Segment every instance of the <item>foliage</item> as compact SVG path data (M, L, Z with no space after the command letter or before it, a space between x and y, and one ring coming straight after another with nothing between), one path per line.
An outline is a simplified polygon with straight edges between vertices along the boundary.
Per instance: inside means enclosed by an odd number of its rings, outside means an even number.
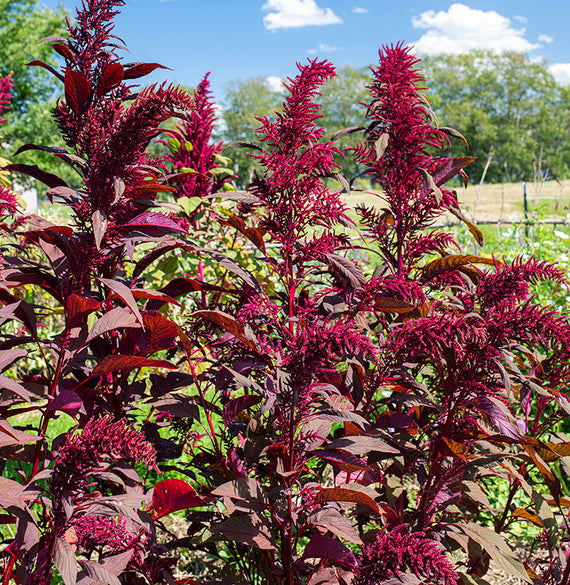
M226 89L222 105L223 126L219 130L224 137L229 137L229 142L256 142L256 118L260 116L271 115L279 104L280 96L277 92L271 90L262 78L253 78L242 80L238 80L229 85ZM234 163L234 171L237 176L237 184L243 188L250 181L257 166L254 160L243 150L236 148L228 152Z
M34 141L43 144L49 144L57 130L46 103L54 101L59 95L59 86L48 71L41 67L28 67L29 62L40 60L53 67L58 66L47 43L36 44L49 35L57 35L63 33L67 11L63 8L52 10L38 4L37 0L1 0L0 5L0 33L2 40L0 47L0 75L7 76L12 70L14 83L10 120L2 128L3 142L9 144L9 158L23 144ZM39 156L45 168L55 173L58 166L49 156Z
M456 214L481 246L483 233L463 217L454 191L445 185L473 161L473 157L434 156L453 138L465 139L455 130L434 125L417 60L400 45L382 48L368 85L364 140L354 148L358 163L383 189L383 209L360 208L356 227L329 178L337 175L339 150L321 127L320 89L336 75L330 61L309 60L286 85L285 101L277 114L262 117L250 155L258 170L245 191L218 191L221 144L212 143L213 108L205 79L193 97L175 86L151 86L135 94L130 83L161 66L155 63L122 63L117 54L112 20L123 0L87 0L65 37L50 40L66 64L57 74L65 93L53 112L67 148L28 144L20 150L54 154L79 173L82 188L72 189L59 177L29 165L13 164L9 168L45 182L50 197L69 210L71 225L57 225L35 216L20 222L2 260L0 360L6 375L0 376L0 450L3 472L16 472L0 481L1 522L16 530L4 532L3 581L44 585L58 574L66 585L169 583L195 585L196 577L174 578L176 561L183 549L202 556L209 570L199 583L386 585L484 584L490 562L533 585L570 584L570 563L562 548L569 531L563 508L570 503L558 478L570 452L570 438L559 431L570 413L567 386L570 364L570 325L566 316L534 299L530 286L545 281L566 284L560 268L535 258L507 260L461 253L452 235L429 227L445 212ZM171 116L180 116L168 160L155 160L146 149ZM152 265L174 258L199 265L197 276L164 270L161 285L154 288ZM538 527L533 545L522 553L512 546L519 521ZM179 201L196 199L205 213L174 215L168 195ZM13 194L0 189L0 216L5 224L15 211ZM502 507L492 507L486 493L499 483L506 494ZM172 514L185 513L184 534L171 531ZM68 417L72 426L54 437L57 417ZM361 250L377 260L362 267L354 259Z
M157 547L147 513L139 511L145 499L137 473L126 463L140 460L154 466L157 450L133 423L131 414L144 383L137 379L141 367L175 369L169 361L150 357L156 352L174 347L175 325L155 309L138 309L136 297L174 303L170 296L136 287L125 270L126 255L137 245L184 230L161 212L155 195L163 189L161 174L144 153L160 122L192 105L189 95L174 87L150 86L133 98L128 80L140 78L160 65L139 63L122 66L114 51L112 20L122 0L91 0L78 11L76 24L69 26L68 39L51 39L53 48L65 57L65 67L54 75L63 82L65 98L53 111L68 148L26 145L20 149L48 151L74 168L83 179L81 190L70 189L62 179L30 165L14 164L7 168L30 175L49 186L48 195L72 210L72 226L56 226L35 216L21 231L24 252L5 257L2 299L6 309L6 319L22 323L3 332L2 354L4 367L19 359L18 380L3 378L4 394L2 400L3 458L18 462L25 488L11 479L3 483L3 506L19 515L18 534L6 553L5 582L13 572L19 582L49 583L55 567L67 583L98 576L108 581L127 568L153 581L169 563ZM107 535L127 533L143 544L144 554L133 547L123 551L102 542L98 560L75 560L75 550L91 541L80 538L86 527L105 524L105 517L119 515L117 525L107 524ZM77 418L78 426L59 439L50 436L50 422L63 412ZM37 308L18 297L29 283L50 294L50 303ZM26 415L41 412L34 434L23 432L9 425L8 418ZM42 357L40 369L30 371L24 364L37 353ZM39 510L32 510L39 493L43 503ZM91 488L99 481L105 484L98 493ZM151 340L150 331L161 331Z
M564 152L569 130L567 115L568 90L556 84L545 63L536 61L527 56L513 53L496 54L489 52L475 51L464 55L447 55L426 58L423 64L423 72L430 81L430 95L436 112L450 125L462 128L479 160L473 166L474 177L479 181L490 152L493 159L485 179L491 182L533 180L533 164L542 159L542 171L559 179L567 175L569 162Z

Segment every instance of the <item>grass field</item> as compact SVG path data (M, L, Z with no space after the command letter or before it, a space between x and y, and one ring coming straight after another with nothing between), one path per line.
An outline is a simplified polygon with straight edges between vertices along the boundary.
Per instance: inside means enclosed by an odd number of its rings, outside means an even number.
M465 215L476 220L519 220L524 218L524 199L522 183L506 183L502 184L470 185L466 188L460 187L456 190ZM527 183L527 199L529 216L536 212L539 217L555 217L566 218L570 213L570 180L560 182L550 181L537 184ZM364 203L382 207L383 203L381 198L371 193L354 191L343 200L352 207Z

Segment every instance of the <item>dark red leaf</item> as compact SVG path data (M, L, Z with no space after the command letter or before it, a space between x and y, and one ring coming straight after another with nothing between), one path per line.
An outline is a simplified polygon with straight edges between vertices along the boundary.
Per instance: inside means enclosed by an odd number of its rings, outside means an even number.
M220 266L239 276L242 280L257 292L261 292L261 287L251 272L244 268L236 261L216 251L212 250L200 249L199 253L208 256L218 262Z
M124 71L123 66L119 63L109 63L102 72L97 87L97 94L101 96L119 85L123 81L124 75Z
M160 290L171 297L178 297L192 292L201 291L206 292L206 291L229 292L231 290L194 279L180 277L182 278L176 278L172 280Z
M171 218L161 213L153 212L145 212L130 220L126 225L131 226L149 226L166 228L170 231L174 231L182 233L186 233L186 230Z
M169 349L175 347L178 334L178 330L176 325L166 318L160 312L153 310L148 310L142 312L144 326L144 330L139 330L131 332L131 336L141 351L147 354L151 354L157 351Z
M71 63L75 63L75 57L70 49L67 44L61 43L56 43L51 45L55 51L66 59Z
M180 307L183 306L175 300L175 299L161 291L152 290L146 289L131 289L132 294L135 299L148 299L153 301L160 302L161 307L163 303L170 303ZM114 295L110 295L109 299L110 298L114 298Z
M17 304L14 310L14 314L26 327L30 333L35 337L37 336L37 321L35 312L33 306L18 298L9 293L8 291L0 289L0 300L6 304Z
M327 262L336 274L346 281L353 288L357 289L362 287L366 280L361 268L349 259L345 257L334 254L327 254L326 257Z
M101 244L107 230L108 222L107 216L104 211L98 209L93 212L92 217L92 223L95 242L97 250L101 250Z
M124 75L124 79L134 79L139 78L145 76L149 74L158 68L165 69L170 69L157 63L134 63L125 65Z
M358 563L357 559L349 549L338 540L329 536L318 534L314 534L304 550L303 558L323 558L331 560L348 568L354 568Z
M268 500L263 487L256 479L249 477L244 477L231 481L227 482L219 486L211 492L213 496L222 497L228 497L252 503L258 503L267 506Z
M450 255L430 261L423 269L421 279L423 283L442 273L458 269L468 264L479 263L495 266L497 262L490 258L482 257L468 254L466 255Z
M229 314L216 310L200 310L191 314L192 317L204 318L217 324L240 340L245 344L256 351L258 350L258 343L252 331L248 329Z
M95 322L89 333L87 340L88 341L107 332L118 330L124 328L140 328L141 326L132 312L127 308L119 307L110 310Z
M64 187L68 187L67 183L62 179L56 175L41 170L37 165L17 164L10 164L3 167L1 170L6 170L25 174L43 183L49 187L52 188L63 186Z
M138 308L134 297L130 288L124 284L115 280L103 278L97 279L102 282L126 304L133 313L140 324L143 325L142 316Z
M68 67L65 72L65 77L64 81L66 102L73 109L76 114L81 115L88 109L90 102L92 88L90 83L81 72L72 69Z
M243 542L257 547L264 550L271 550L276 548L272 543L271 534L268 527L261 521L259 516L253 518L247 515L240 515L231 517L211 527L213 532L220 532L233 541Z
M224 405L223 414L223 418L226 425L229 425L236 417L239 413L246 409L258 403L263 399L259 396L247 394L231 400Z
M259 151L263 151L262 147L257 144L253 142L238 140L229 143L224 145L224 149L236 147L241 148L252 148ZM219 195L221 194L216 194Z
M362 540L357 533L350 519L342 515L340 511L331 507L326 507L310 515L306 520L313 526L323 528L330 531L335 535L356 544L362 544Z
M240 191L230 191L226 192L219 192L207 195L203 198L208 200L220 198L224 200L228 200L251 204L260 203L261 201L257 196L252 193L248 192Z
M38 66L43 68L49 71L50 72L61 81L64 82L64 76L51 66L47 64L42 61L36 60L26 64L28 65L26 66Z
M91 313L100 308L101 304L100 302L93 298L81 297L73 293L66 299L66 311L68 326L70 326L78 321L83 319Z
M47 42L51 43L55 42L64 43L68 41L65 37L57 35L52 35L45 37L36 43L39 44L45 43Z
M176 511L207 505L212 499L199 496L191 486L183 480L177 479L162 480L158 482L153 490L152 501L150 512L153 519L155 520Z
M55 566L59 572L65 585L74 585L76 582L78 571L78 565L75 554L75 547L63 539L58 537L55 541L53 560Z
M349 127L343 128L337 131L331 136L329 140L333 142L345 136L355 132L361 131L367 129L362 126L353 126Z
M0 389L5 389L10 391L19 396L27 402L31 402L32 398L29 392L20 384L14 380L5 376L0 375Z
M79 156L72 154L60 146L44 146L41 144L25 144L16 150L16 154L19 154L28 150L39 150L53 154L66 163L76 171L82 174L87 170L87 162ZM52 195L59 195L59 193L52 193Z
M227 218L229 219L219 219L222 224L231 226L237 229L241 233L260 250L265 254L266 253L265 244L262 233L258 230L254 228L246 226L245 222L241 218L232 215Z
M38 436L29 434L15 429L8 421L0 419L0 447L11 445L18 445L38 441L42 438Z
M173 369L177 369L177 366L165 360L151 359L139 356L125 355L109 355L104 357L94 369L90 377L100 376L107 373L124 370L130 370L147 367Z
M438 186L441 186L458 174L461 170L474 162L477 157L465 156L467 157L462 157L438 159L442 161L438 167L432 173L433 179Z
M452 137L457 138L463 142L467 148L468 151L469 149L469 145L467 141L463 135L458 131L453 128L442 126L440 126L436 129L441 132L442 132L448 136Z
M378 437L359 435L358 436L342 437L327 444L328 448L333 449L341 449L353 454L367 454L369 451L396 455L400 454L400 450L393 447Z
M68 187L54 187L56 188L49 189L46 194L48 197L51 203L53 203L53 197L59 197L68 203L72 201L77 198L77 191Z
M74 392L70 390L62 390L52 401L48 403L46 410L50 411L54 411L58 410L66 412L72 416L78 413L83 405L82 399Z
M404 314L408 313L416 307L413 304L391 297L381 295L375 298L374 308L375 308L383 312L395 313L400 314Z
M512 439L519 441L523 439L522 435L515 422L512 416L508 414L507 406L501 404L497 398L482 396L477 399L477 407L480 412L484 413L497 428L501 434Z
M374 424L374 428L407 428L413 423L413 419L408 415L403 413L393 412L385 412L377 418Z
M180 248L186 251L193 251L196 249L192 246L187 247L182 242L176 241L174 243L160 244L155 248L146 254L139 260L134 269L132 275L133 280L138 279L145 269L162 256L171 251Z
M387 133L383 133L374 141L374 147L377 161L381 159L388 145L389 141L389 136Z
M348 453L335 449L320 449L313 452L320 458L330 463L335 467L347 473L353 473L359 471L367 471L369 468L365 460L360 458L353 454Z
M0 371L2 371L14 362L28 353L26 349L17 349L13 349L5 350L0 351Z
M378 505L373 498L362 492L353 489L343 488L321 488L315 496L315 503L321 503L330 501L333 502L351 502L363 505L373 510L377 514L381 514Z

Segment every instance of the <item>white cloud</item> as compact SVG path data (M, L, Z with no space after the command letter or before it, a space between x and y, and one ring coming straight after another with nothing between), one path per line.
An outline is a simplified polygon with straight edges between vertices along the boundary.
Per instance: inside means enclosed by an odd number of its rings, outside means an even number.
M524 37L526 32L524 28L518 29L514 28L510 19L494 11L486 11L475 9L460 3L453 3L447 11L436 12L432 10L427 11L412 19L413 26L427 31L414 43L416 52L421 54L434 55L443 53L460 54L476 49L488 49L496 52L511 51L524 53L541 46L530 42Z
M274 31L280 28L302 27L311 25L318 26L336 24L341 24L343 21L329 8L321 8L316 4L315 0L267 0L262 9L270 12L263 19L264 24L267 29Z
M364 8L359 6L355 6L352 10L353 13L358 14L366 14L369 12L368 10Z
M528 22L528 18L523 16L517 15L518 16L514 16L513 19L522 24L526 24Z
M322 43L320 43L317 48L313 48L306 50L310 54L323 53L327 53L334 52L339 50L339 47Z
M280 77L276 76L268 76L265 80L265 85L272 91L277 92L281 92L285 89L283 85L283 81Z
M553 63L548 68L550 72L554 77L559 84L564 85L570 85L570 63Z
M550 44L554 42L554 38L551 36L546 34L542 34L538 36L538 41L545 44Z

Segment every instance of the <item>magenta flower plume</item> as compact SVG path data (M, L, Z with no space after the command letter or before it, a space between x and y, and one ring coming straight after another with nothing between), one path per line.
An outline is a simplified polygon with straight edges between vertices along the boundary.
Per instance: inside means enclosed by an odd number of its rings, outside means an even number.
M191 169L195 172L180 180L178 192L179 196L202 198L207 195L219 191L230 178L227 174L211 172L219 165L216 156L223 148L223 142L217 143L212 142L212 136L216 122L215 107L210 88L209 73L207 73L198 86L194 93L194 101L195 107L190 114L182 119L175 128L178 134L174 137L170 153L166 155L165 162L177 172L182 172L182 169Z
M267 206L268 216L265 221L265 227L283 247L282 256L291 256L294 246L318 225L328 230L338 222L346 219L345 208L337 194L329 189L323 179L334 174L338 168L332 159L338 151L330 142L320 142L325 131L315 123L321 117L319 104L313 101L320 86L335 75L334 67L330 62L313 60L304 66L298 65L300 74L285 85L289 92L282 113L277 114L277 121L273 122L266 118L260 118L261 126L257 131L266 147L262 154L256 155L265 171L264 175L255 179L249 189ZM313 241L311 248L317 247Z
M56 454L51 485L53 493L61 497L67 493L76 494L81 493L87 485L89 476L106 461L112 464L121 461L145 462L150 468L157 469L156 452L153 446L147 441L142 433L134 428L124 419L114 422L110 416L104 416L100 418L93 418L86 424L81 433L74 432L68 436L65 442Z
M18 207L18 203L16 194L10 189L4 185L0 184L0 218L8 217L16 213Z
M0 114L5 111L9 109L9 105L11 97L11 90L13 86L12 77L13 73L11 72L5 77L0 79ZM7 119L0 119L0 124L7 121Z
M442 148L447 140L445 133L435 126L429 103L422 92L425 88L425 80L416 67L419 60L410 54L409 49L399 45L381 48L379 65L372 68L373 82L370 87L371 102L368 106L368 117L371 123L366 133L367 141L356 148L357 159L368 167L368 173L382 185L388 207L381 215L365 207L358 210L389 264L399 273L408 273L410 264L422 252L441 250L442 245L454 244L449 235L433 232L417 241L417 232L427 227L434 217L448 210L459 213L457 200L453 192L441 187L456 174L463 174L462 168L474 160L468 157L462 159L436 158L427 150L431 147ZM407 255L408 246L412 254Z
M75 26L68 22L68 39L52 46L66 60L61 74L57 74L64 84L64 96L52 112L70 152L60 148L54 150L83 177L84 187L67 198L66 203L73 211L73 222L77 227L72 238L63 238L64 255L70 259L69 276L60 285L65 293L83 294L93 273L113 278L117 261L101 250L106 247L120 251L124 247L123 232L119 227L129 223L161 191L167 190L160 170L146 152L149 142L160 132L159 125L173 116L184 115L193 108L193 99L181 87L152 85L137 93L129 83L162 66L152 63L137 63L123 64L117 53L117 38L112 34L114 17L124 0L85 0L78 10Z
M120 515L116 517L93 515L88 514L80 518L73 523L77 545L80 550L89 552L94 549L101 550L104 546L110 554L118 554L128 550L140 554L144 552L146 542L149 538L149 534L138 527L137 531L127 529L128 523L133 524L129 519Z
M431 540L422 532L410 532L408 525L401 525L389 531L385 529L378 535L375 542L364 546L356 579L353 585L380 585L391 578L399 578L409 574L422 579L422 585L456 585L459 577L452 564L435 541Z

